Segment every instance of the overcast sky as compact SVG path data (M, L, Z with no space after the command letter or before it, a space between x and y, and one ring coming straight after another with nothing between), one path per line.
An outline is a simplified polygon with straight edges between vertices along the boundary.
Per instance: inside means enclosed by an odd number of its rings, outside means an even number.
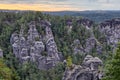
M87 10L120 10L120 0L18 0L20 1L16 0L0 0L0 9L26 9L35 10L33 9L38 10L50 11L54 10L52 11L67 10L76 10L80 11Z

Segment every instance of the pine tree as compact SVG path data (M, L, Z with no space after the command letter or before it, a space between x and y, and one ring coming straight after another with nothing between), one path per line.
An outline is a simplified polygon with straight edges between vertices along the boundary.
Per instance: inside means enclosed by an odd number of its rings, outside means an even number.
M105 80L120 80L120 44L119 42L118 47L115 54L114 54L113 58L106 66L106 73L105 78L102 79Z

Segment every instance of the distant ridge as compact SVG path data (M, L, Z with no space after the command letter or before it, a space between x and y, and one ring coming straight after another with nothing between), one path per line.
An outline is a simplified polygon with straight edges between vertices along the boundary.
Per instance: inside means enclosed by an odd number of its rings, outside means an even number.
M47 14L57 16L65 16L65 15L69 16L73 16L77 17L80 16L86 18L93 20L91 21L99 22L111 19L116 18L120 18L120 10L89 10L85 11L56 11L50 12L52 11L48 12L50 11L39 11L37 12L42 12L43 14ZM13 12L17 13L22 12L32 12L32 10L0 10L0 12Z
M102 10L96 10L92 11L63 11L49 12L43 12L43 13L52 15L61 16L67 15L70 16L81 16L92 20L96 22L101 22L101 21L115 18L120 18L120 10L104 10L106 11Z

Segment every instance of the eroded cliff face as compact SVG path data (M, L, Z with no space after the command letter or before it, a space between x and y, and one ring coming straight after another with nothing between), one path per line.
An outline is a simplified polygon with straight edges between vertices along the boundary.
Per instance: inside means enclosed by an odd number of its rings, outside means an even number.
M72 69L68 68L67 67L64 73L63 79L61 80L100 80L102 78L103 74L100 70L99 72L99 67L103 65L102 61L97 57L92 57L91 55L87 55L83 61L84 62L80 65L74 65L73 64Z
M44 70L51 68L55 66L60 59L58 53L57 46L54 40L54 35L53 37L52 31L50 27L51 24L47 21L41 21L45 23L41 23L42 27L46 28L45 29L45 34L43 38L41 38L41 36L38 32L36 28L35 21L33 21L29 23L29 28L26 38L25 36L23 27L22 26L19 34L15 32L15 33L12 34L10 41L12 45L13 49L13 54L18 58L21 63L23 63L27 61L31 61L36 63L39 69L46 69ZM42 56L43 52L46 52L47 54L46 56Z
M94 23L94 22L88 19L83 19L85 18L80 19L76 20L77 27L78 25L81 29L85 30L79 34L82 34L84 36L79 36L84 39L84 43L81 44L81 41L78 39L74 39L73 43L72 44L73 46L72 47L74 55L75 54L79 53L86 54L87 53L88 55L91 51L92 52L93 49L95 49L97 53L102 53L102 46L98 40L99 39L96 39L93 28L95 27L93 27ZM83 37L86 36L86 38Z

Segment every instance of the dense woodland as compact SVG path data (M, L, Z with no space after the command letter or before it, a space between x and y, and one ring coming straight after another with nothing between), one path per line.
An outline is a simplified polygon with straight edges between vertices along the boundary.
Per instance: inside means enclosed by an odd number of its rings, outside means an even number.
M45 19L51 22L51 27L55 40L56 44L57 42L58 51L62 54L64 59L67 59L68 64L67 66L69 66L74 63L75 64L81 64L82 61L86 54L82 55L80 53L76 54L73 54L72 47L71 43L72 44L74 40L75 39L79 39L82 46L84 47L85 41L85 39L89 38L90 34L91 34L89 30L86 30L84 26L77 25L77 24L74 20L78 18L83 18L80 16L81 17L65 16L54 16L46 14L42 14L41 12L0 12L0 48L2 49L4 53L4 57L1 59L0 60L0 80L62 80L62 77L66 67L61 61L55 68L46 71L37 69L36 64L31 62L27 63L22 66L15 57L12 52L12 47L10 44L10 38L12 33L16 31L17 32L19 33L21 25L24 25L25 31L25 33L28 29L28 23L31 21L35 21L39 23L39 20L45 20ZM104 61L104 65L105 63L106 65L113 55L110 53L112 53L111 46L104 43L102 40L105 40L104 35L99 32L97 28L97 24L95 23L94 22L93 28L93 32L96 38L100 44L104 47L102 52L101 54L97 53L95 49L88 53L93 56L97 56ZM66 31L68 30L66 27L66 20L67 20L69 19L73 20L73 27L72 31L69 33ZM111 62L111 64L113 63L113 65L117 63L114 62L117 58L117 62L119 60L118 57L120 57L118 53L120 53L120 50L117 50L117 54L112 58L116 58ZM42 28L41 28L39 24L37 24L37 29L40 34L44 34L44 32ZM113 79L104 79L107 80L115 80L115 75ZM110 75L114 74L116 72L111 73L110 71L111 74ZM46 55L44 52L43 55ZM114 69L110 69L111 71ZM120 80L118 79L116 79L116 80ZM120 65L115 65L118 66ZM118 73L117 75L119 75Z

